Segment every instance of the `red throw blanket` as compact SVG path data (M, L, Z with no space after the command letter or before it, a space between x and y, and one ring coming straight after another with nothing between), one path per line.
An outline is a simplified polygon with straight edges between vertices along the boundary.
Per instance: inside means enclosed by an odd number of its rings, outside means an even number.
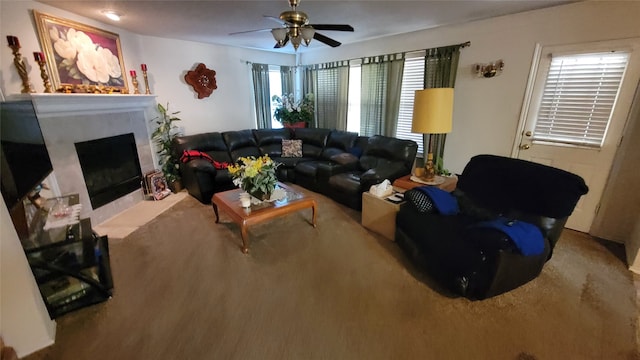
M214 165L214 168L219 169L225 169L230 165L226 162L220 162L216 161L210 156L206 153L196 150L184 150L180 160L183 164L193 159L200 158L207 160Z

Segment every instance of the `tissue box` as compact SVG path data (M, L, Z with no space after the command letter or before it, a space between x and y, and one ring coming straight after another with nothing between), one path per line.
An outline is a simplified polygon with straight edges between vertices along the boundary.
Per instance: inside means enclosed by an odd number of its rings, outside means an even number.
M386 197L393 194L393 187L390 182L389 180L385 180L379 184L371 186L369 192L370 193L375 196L381 198Z

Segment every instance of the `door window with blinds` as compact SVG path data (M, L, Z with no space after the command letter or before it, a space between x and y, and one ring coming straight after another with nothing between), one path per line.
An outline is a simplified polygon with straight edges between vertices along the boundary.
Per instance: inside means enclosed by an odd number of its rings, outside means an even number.
M585 53L566 55L552 55L547 69L545 84L541 92L532 141L597 148L602 147L629 58L629 53L622 51L597 53Z

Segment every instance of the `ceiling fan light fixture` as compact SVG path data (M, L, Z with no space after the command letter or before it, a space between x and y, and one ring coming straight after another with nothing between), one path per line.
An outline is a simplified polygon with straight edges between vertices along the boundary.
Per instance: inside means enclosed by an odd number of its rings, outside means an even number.
M315 33L315 29L312 27L303 27L301 30L301 36L304 41L305 45L308 46L313 38Z
M278 44L281 46L283 45L287 35L287 29L283 28L275 28L271 30L272 35Z
M297 37L291 37L291 42L295 50L297 50L302 41L302 38L299 36L295 36Z

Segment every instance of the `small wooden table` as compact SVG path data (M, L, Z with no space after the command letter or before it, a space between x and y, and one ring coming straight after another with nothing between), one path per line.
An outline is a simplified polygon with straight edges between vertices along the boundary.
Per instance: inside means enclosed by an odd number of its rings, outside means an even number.
M394 190L401 192L420 186L425 186L425 184L417 182L411 180L411 175L406 175L395 180L393 183ZM457 176L451 176L449 177L444 177L444 183L437 185L433 185L439 188L448 192L452 192L456 188L458 179Z
M247 227L251 225L265 221L297 211L308 208L312 208L312 225L316 228L316 212L317 204L314 198L296 190L282 183L278 183L276 188L281 188L286 194L283 199L271 202L263 202L259 204L253 204L248 208L242 208L240 201L240 194L244 192L241 188L213 194L212 204L216 217L216 223L219 223L219 217L218 208L220 208L230 216L233 222L239 224L241 230L242 244L241 250L244 254L249 253Z

